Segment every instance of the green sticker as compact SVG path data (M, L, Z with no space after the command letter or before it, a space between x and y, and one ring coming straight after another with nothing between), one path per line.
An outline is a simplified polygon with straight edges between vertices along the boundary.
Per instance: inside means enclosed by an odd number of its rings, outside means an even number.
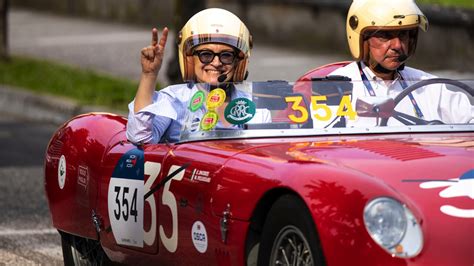
M194 112L200 108L204 102L205 95L204 94L202 91L197 91L192 97L189 106L189 110L190 108L191 112Z
M231 101L226 108L224 113L225 118L229 123L234 124L243 124L251 120L254 116L256 112L256 108L253 102L246 98L238 98Z
M214 128L218 121L218 115L217 113L213 111L208 111L203 117L201 121L201 128L203 131L207 131L212 129L213 128Z

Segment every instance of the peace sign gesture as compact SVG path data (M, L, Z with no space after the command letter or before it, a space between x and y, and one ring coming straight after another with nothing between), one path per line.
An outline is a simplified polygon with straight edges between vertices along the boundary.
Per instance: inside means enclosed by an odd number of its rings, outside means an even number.
M161 38L158 40L158 30L155 28L152 29L152 38L151 45L146 47L141 50L141 56L142 74L152 74L157 76L162 64L166 42L168 34L168 29L169 28L165 27L162 32Z

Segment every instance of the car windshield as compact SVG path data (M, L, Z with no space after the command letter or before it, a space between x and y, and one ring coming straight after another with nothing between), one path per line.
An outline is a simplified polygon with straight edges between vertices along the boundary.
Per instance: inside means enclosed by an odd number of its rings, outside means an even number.
M389 82L385 81L365 83L361 81L351 81L344 77L333 77L304 81L291 82L283 81L228 83L212 86L208 84L187 84L193 92L188 105L186 118L181 135L180 142L209 139L263 137L302 136L344 134L395 133L402 132L471 131L474 129L473 107L474 103L474 80L433 79L420 81L401 80Z

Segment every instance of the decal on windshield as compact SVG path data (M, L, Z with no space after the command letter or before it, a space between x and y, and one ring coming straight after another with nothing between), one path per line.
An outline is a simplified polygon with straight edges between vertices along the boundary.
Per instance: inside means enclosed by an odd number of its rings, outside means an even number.
M199 129L200 121L201 121L199 117L194 117L191 122L189 126L189 128L190 132L194 132L198 130Z
M297 123L305 123L310 116L310 111L311 111L312 117L313 118L318 121L328 121L334 117L334 110L327 105L327 96L323 95L316 96L311 96L311 110L308 110L309 107L306 106L303 96L291 96L285 97L285 101L290 104L291 108L296 113L289 114L288 117L292 122ZM335 115L339 117L345 117L350 120L355 120L357 114L352 105L350 99L350 95L344 95L341 99L337 108Z
M210 130L215 127L216 123L217 125L218 119L219 117L217 113L213 111L208 111L203 117L200 124L201 128L201 130L206 131Z
M205 96L203 92L198 90L192 97L189 106L189 110L190 108L191 112L195 112L196 111L203 105Z
M225 109L224 115L226 120L230 123L240 125L238 124L243 124L251 120L254 116L256 112L255 104L247 98L238 98L233 100L229 103Z
M207 100L206 105L209 110L214 110L219 107L223 104L226 98L226 94L224 90L220 88L217 88L209 92Z

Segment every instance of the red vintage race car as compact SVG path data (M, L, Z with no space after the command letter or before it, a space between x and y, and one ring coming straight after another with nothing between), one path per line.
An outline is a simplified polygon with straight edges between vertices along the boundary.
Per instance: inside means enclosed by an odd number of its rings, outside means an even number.
M203 99L190 102L188 118L178 143L140 144L129 143L125 135L127 119L114 114L98 113L84 114L69 120L56 131L47 148L45 163L45 187L54 226L61 235L64 259L67 264L84 262L100 264L114 262L123 264L198 265L473 265L474 185L474 121L453 121L442 116L422 119L399 109L409 101L408 95L427 90L436 94L445 89L469 98L471 109L456 105L450 107L464 117L471 117L474 91L474 82L439 79L412 82L397 98L359 97L355 100L351 93L358 84L343 77L325 77L329 68L322 68L308 73L297 82L276 81L223 84L227 89L240 90L240 97L228 100L223 115L208 116L218 105L209 106L216 97L214 90L201 89ZM271 113L272 123L252 123L252 116L264 111ZM219 126L224 119L232 126Z

